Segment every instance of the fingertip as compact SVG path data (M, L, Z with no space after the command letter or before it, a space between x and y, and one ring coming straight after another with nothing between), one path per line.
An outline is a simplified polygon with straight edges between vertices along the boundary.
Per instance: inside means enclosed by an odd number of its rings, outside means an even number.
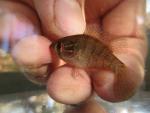
M115 101L114 91L113 90L115 77L113 76L115 76L113 72L106 70L102 70L100 71L96 73L95 73L91 76L94 89L98 96L105 100L110 101Z
M39 62L47 63L45 62L51 62L51 55L49 51L49 46L51 42L49 40L42 36L38 35L31 35L33 36L29 36L22 39L18 41L14 47L12 49L11 53L16 62L20 64L24 64L29 63L29 64L31 63L32 64L33 62L37 64L38 66Z
M86 100L91 94L91 90L92 90L91 86L91 82L89 77L86 72L80 69L76 69L76 73L77 74L73 75L73 71L71 67L63 66L54 71L49 78L47 85L47 90L49 95L55 100L64 104L77 104L81 102Z
M49 69L49 65L52 64L52 55L51 55L49 50L49 46L51 42L49 40L42 36L37 35L33 35L33 36L26 37L18 41L14 47L12 48L11 53L12 56L14 60L18 66L21 71L22 72L23 72L28 79L33 82L36 83L42 84L46 82L47 80L48 72L53 70L53 66L52 65Z
M131 69L126 68L123 72L117 75L116 76L113 72L106 70L99 71L99 72L92 76L91 76L94 89L98 96L103 99L110 102L119 102L127 100L133 96L136 92L142 82L140 77L139 79L139 73L138 73Z

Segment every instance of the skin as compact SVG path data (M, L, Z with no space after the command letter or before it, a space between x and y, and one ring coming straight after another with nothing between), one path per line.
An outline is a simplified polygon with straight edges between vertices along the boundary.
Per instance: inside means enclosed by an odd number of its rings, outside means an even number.
M129 92L133 92L139 87L143 80L144 76L144 64L146 56L147 51L147 47L146 38L142 26L142 22L144 2L143 0L93 0L57 0L45 0L47 1L39 0L13 0L9 2L7 1L0 1L0 7L5 14L9 13L17 17L14 24L8 24L8 20L4 19L0 21L0 23L4 23L1 28L4 28L4 26L11 26L7 28L12 28L12 26L16 28L22 28L24 27L16 26L19 22L23 23L25 29L33 28L39 30L35 30L31 33L25 32L25 35L21 35L19 38L33 37L35 35L40 38L41 33L48 39L49 43L62 37L76 34L80 34L85 33L93 35L104 35L99 39L111 48L116 57L118 57L128 68L127 72L129 73L128 76L122 76L119 81L116 82L116 77L113 73L106 70L100 70L96 73L94 75L91 80L95 88L96 93L102 98L109 101L120 101L124 99L129 96ZM15 30L11 29L11 30L6 29L5 31L0 31L0 36L3 36L3 34L7 34L14 42L11 47L15 46L16 43L14 34L20 33L24 33L23 29ZM53 60L57 57L49 57L50 52L48 50L44 52L45 56L45 59L47 59L47 63L51 62L61 66L64 62L55 63L59 60ZM57 71L57 76L61 75L64 71L67 72L66 68L61 69L61 72L59 69L55 68L50 76L53 76ZM129 86L134 83L133 87L128 88L128 92L124 92L123 86ZM47 84L49 95L50 87L51 83L49 82ZM21 21L18 15L19 13L24 20L25 21ZM39 46L43 46L43 48L48 45L40 43ZM23 13L19 11L32 12L33 13ZM31 55L28 59L35 57ZM34 66L35 62L30 63ZM9 10L6 13L4 9ZM40 65L44 63L41 60ZM72 69L68 68L68 72ZM50 81L52 77L48 77ZM15 12L11 10L16 9ZM32 24L36 21L34 20L38 21L34 24ZM37 55L38 58L41 55ZM82 82L78 83L82 85ZM89 84L86 81L85 84ZM19 10L17 9L19 6ZM30 50L31 48L27 48ZM19 5L16 4L19 3ZM10 8L13 7L13 9ZM3 15L0 16L3 17ZM88 113L88 111L85 112Z
M101 92L99 92L99 88L101 83L97 77L98 77L102 76L98 74L99 70L106 70L111 72L115 75L114 84L120 82L120 84L112 89L111 90L115 92L118 91L120 92L113 95L119 99L117 100L110 100L113 102L122 101L128 99L135 93L135 90L130 90L128 89L133 89L136 84L135 84L134 80L130 81L131 82L127 84L127 82L126 81L122 81L123 79L121 78L125 78L128 76L132 76L133 73L139 74L140 73L136 72L131 68L130 68L125 64L118 59L113 53L113 51L111 51L111 49L95 38L88 35L73 35L71 36L65 37L56 41L51 44L51 48L54 52L56 54L62 59L69 65L78 68L80 68L88 72L89 76L90 74L93 81L93 83L94 89L99 96L101 96ZM71 75L74 76L78 76L75 72ZM104 95L103 99L107 100ZM105 94L106 96L109 94ZM135 80L139 81L138 79Z

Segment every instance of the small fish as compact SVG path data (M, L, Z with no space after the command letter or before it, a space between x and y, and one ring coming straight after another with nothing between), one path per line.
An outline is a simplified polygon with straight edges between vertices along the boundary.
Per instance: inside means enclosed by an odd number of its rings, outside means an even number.
M125 64L120 61L113 53L110 49L99 40L88 35L82 34L80 35L74 35L65 37L60 39L55 42L52 43L51 47L56 53L59 57L67 63L71 65L79 68L90 69L100 69L98 68L110 69L116 73L118 73L120 70L121 69L125 67Z

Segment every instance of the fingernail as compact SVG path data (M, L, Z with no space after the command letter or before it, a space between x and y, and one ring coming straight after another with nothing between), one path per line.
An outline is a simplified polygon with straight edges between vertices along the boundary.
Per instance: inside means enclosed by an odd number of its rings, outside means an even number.
M76 0L56 0L55 7L54 5L55 11L54 9L55 13L54 11L55 17L55 23L57 28L58 26L58 28L65 36L67 35L82 34L85 30L85 26L86 26L85 22L84 15L81 8L79 4Z

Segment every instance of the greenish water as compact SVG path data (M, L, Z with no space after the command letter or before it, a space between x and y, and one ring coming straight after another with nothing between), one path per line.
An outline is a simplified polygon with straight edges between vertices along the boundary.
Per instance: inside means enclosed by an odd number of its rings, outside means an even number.
M18 72L3 72L5 73L0 73L0 95L8 94L13 93L17 93L27 91L39 90L44 89L46 88L43 86L36 85L27 80L24 76L24 75Z

